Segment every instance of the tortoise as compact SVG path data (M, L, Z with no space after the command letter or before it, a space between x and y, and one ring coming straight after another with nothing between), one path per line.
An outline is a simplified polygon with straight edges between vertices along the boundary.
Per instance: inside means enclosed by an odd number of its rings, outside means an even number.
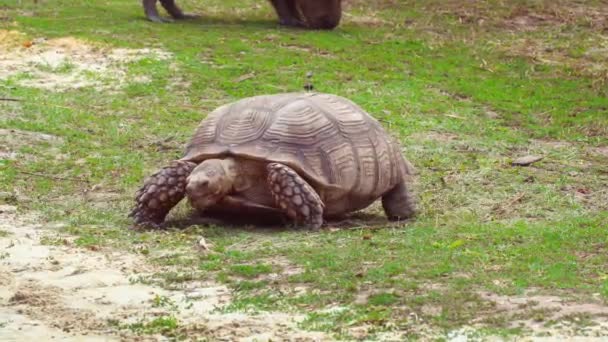
M382 197L382 206L389 220L405 220L415 216L415 201L408 188L414 169L402 155L400 146L391 138L378 121L353 102L338 95L313 92L293 92L249 97L219 107L202 120L186 148L185 155L150 176L136 194L136 204L129 216L133 217L135 226L160 227L168 212L186 196L191 206L203 213L217 209L234 214L251 212L263 215L278 212L294 223L313 229L319 228L326 218L338 216L366 208L376 200Z

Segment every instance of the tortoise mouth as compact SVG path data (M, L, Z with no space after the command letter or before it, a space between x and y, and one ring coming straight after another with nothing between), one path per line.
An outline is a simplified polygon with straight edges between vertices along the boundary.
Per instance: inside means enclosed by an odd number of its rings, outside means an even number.
M216 198L211 196L198 196L190 194L189 193L188 198L189 204L196 209L200 211L203 211L217 204L220 198Z

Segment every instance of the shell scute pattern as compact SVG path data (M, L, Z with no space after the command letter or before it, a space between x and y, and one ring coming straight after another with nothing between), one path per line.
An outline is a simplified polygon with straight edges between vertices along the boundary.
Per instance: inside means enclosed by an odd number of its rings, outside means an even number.
M285 164L302 174L304 178L323 187L332 187L331 199L338 198L349 192L355 195L378 196L397 182L401 167L396 160L396 152L382 126L351 101L338 96L309 93L301 94L290 93L277 95L262 95L238 101L215 110L203 121L188 147L185 159L203 159L230 155Z

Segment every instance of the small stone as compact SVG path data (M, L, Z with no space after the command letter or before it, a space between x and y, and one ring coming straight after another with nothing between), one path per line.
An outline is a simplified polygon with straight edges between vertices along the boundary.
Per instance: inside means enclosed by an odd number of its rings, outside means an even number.
M540 156L528 155L515 159L511 164L514 166L527 166L539 161L543 159L544 158Z

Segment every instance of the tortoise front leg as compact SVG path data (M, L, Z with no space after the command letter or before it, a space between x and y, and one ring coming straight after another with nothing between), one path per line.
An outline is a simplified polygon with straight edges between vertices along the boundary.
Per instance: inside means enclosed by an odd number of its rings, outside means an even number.
M316 229L320 228L323 222L323 218L324 204L315 190L292 169L285 165L277 163L270 163L267 167L268 173L267 182L271 193L276 203L289 217L297 222L302 220L310 229Z
M185 196L186 180L188 176L195 167L196 163L178 160L163 168L148 178L140 189L136 192L136 205L129 215L129 217L133 217L135 226L147 226L158 227L164 220L169 211Z

